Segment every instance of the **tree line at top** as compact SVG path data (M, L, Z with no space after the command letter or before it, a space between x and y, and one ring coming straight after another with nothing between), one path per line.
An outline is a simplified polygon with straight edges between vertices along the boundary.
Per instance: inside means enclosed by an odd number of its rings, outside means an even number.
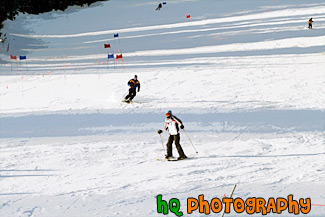
M59 10L63 11L69 6L75 5L82 6L86 5L87 6L98 1L106 1L104 0L6 0L0 2L0 29L4 28L3 27L3 22L7 19L14 20L16 15L20 12L24 13L33 14L38 14L51 11L54 10ZM1 32L0 35L1 37Z

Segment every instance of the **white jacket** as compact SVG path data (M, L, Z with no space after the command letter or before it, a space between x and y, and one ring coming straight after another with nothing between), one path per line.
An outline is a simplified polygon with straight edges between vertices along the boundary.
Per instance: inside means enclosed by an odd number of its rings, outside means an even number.
M168 130L170 135L175 135L179 134L179 126L182 126L182 124L181 120L177 118L178 117L172 115L171 118L166 118L165 123L164 129L162 130Z

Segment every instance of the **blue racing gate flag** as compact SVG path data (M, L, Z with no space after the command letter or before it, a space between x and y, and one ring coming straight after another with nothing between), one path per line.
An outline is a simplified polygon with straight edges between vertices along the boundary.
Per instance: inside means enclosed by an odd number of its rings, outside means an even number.
M26 60L27 59L26 56L19 56L20 60Z

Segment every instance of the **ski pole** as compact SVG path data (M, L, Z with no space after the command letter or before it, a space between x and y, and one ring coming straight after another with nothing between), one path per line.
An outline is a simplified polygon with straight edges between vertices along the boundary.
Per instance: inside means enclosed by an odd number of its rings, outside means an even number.
M160 136L161 141L162 145L162 146L164 150L165 152L165 150L162 138L161 134L159 134Z
M235 190L237 185L235 184L231 193L230 197L228 198L232 198L232 196ZM224 209L223 212L221 216L222 217L223 217L225 213Z
M197 154L198 152L193 144L186 131L185 130L184 128L183 131L184 131L186 135L193 147L196 152Z

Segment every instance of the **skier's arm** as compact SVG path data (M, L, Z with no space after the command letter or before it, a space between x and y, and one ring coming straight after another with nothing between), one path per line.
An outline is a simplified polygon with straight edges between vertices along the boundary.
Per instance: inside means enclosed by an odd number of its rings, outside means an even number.
M178 125L179 125L181 129L184 129L184 126L181 120L175 116L173 116L173 117Z
M168 128L168 124L169 123L165 122L165 125L163 129L164 130L166 131Z
M138 80L138 93L140 90L140 82Z
M182 121L180 119L173 115L173 117L175 120L179 125L183 125Z
M163 129L159 129L158 132L158 134L160 134L165 130L166 131L168 129L167 124L167 122L165 122L165 125Z
M129 87L135 90L136 89L136 85L135 87L136 83L131 79L128 83Z

